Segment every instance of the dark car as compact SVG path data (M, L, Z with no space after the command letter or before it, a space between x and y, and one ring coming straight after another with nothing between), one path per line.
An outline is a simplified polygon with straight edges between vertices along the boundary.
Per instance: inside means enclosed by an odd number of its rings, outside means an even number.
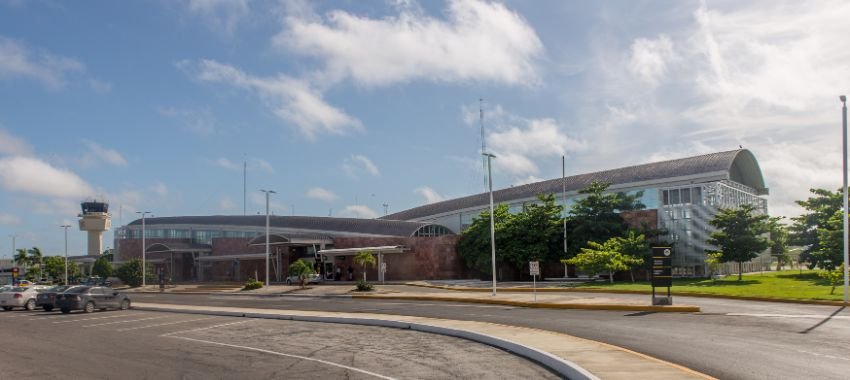
M55 305L55 299L57 295L75 286L61 285L39 291L36 300L36 307L42 307L44 311L50 312L54 309Z
M130 300L126 294L118 292L110 287L102 286L78 286L67 290L63 293L57 294L55 302L55 307L59 308L63 313L68 313L72 310L78 310L82 309L85 313L91 313L97 309L104 310L110 308L125 310L130 308Z

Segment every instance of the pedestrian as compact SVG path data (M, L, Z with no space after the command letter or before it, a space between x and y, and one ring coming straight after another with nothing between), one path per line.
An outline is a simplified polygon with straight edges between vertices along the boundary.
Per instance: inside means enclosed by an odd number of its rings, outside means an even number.
M353 273L354 271L352 266L350 265L349 264L348 271L348 279L349 281L353 281Z
M337 266L336 269L335 277L336 281L340 281L341 279L341 267L339 266Z

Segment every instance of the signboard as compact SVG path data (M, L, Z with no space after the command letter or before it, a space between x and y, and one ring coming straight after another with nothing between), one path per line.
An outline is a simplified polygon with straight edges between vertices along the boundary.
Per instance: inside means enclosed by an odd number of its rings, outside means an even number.
M672 247L652 247L652 276L651 285L654 287L672 287Z
M540 261L530 261L529 264L530 271L530 275L535 276L540 275L539 262Z
M386 262L382 262L381 265L381 271L382 273L386 273L387 269L387 264Z

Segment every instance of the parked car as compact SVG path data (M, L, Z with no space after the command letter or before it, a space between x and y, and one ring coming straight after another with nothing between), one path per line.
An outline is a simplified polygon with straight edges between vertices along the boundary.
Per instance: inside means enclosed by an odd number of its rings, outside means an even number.
M322 281L321 274L312 274L308 276L307 281L308 284L318 284ZM294 276L288 276L285 281L286 285L300 284L300 280L298 276L292 275Z
M9 311L17 307L21 307L29 311L36 309L36 301L35 301L38 291L44 288L43 286L39 286L33 285L34 286L22 287L16 287L4 292L0 293L0 305L5 311Z
M127 295L105 286L76 286L56 295L54 306L60 309L62 313L70 313L71 310L78 310L82 309L85 313L91 313L97 309L104 310L110 308L114 308L124 310L129 309L131 301Z
M17 286L22 287L27 287L33 285L33 283L27 280L18 280L17 282Z
M55 306L55 299L57 295L75 286L63 285L59 285L61 286L56 286L39 291L36 298L36 307L42 307L44 311L49 312L53 310Z

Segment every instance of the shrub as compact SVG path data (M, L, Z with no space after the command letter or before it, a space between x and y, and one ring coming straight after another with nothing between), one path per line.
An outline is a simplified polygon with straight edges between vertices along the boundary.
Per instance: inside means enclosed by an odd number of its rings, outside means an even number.
M822 278L827 281L831 288L830 294L834 294L835 288L843 282L843 263L842 265L832 270L822 270L818 272L818 276Z
M372 291L373 289L373 285L363 280L358 280L357 284L356 285L356 290L359 291Z
M92 275L101 277L105 279L112 276L113 271L112 264L108 261L106 257L99 257L95 262L92 269Z
M259 289L263 287L263 283L257 280L253 279L249 279L245 284L242 290L252 290Z
M131 259L119 267L115 272L115 276L119 278L124 283L131 287L137 287L141 285L142 281L142 262L138 259Z

